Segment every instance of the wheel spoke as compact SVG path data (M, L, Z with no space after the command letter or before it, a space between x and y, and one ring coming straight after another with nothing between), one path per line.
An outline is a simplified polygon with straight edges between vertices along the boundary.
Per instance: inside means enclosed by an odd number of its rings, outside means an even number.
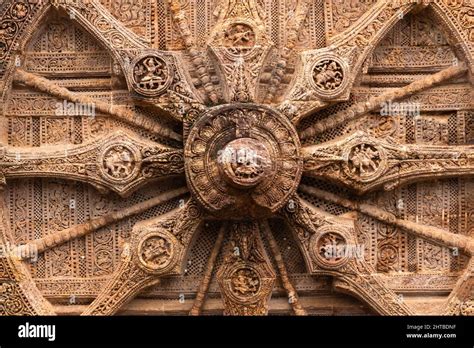
M160 278L172 275L178 275L182 273L187 256L191 248L191 243L195 233L202 220L202 212L191 198L183 207L151 220L135 224L132 231L131 242L126 244L122 253L123 256L120 265L99 295L83 314L88 315L110 315L115 313L125 304L145 288L158 283Z
M230 242L226 248L224 261L218 271L217 276L224 304L224 315L266 315L268 311L268 303L270 299L275 282L275 274L264 248L261 238L258 223L254 221L241 221L233 223L230 227Z
M345 110L330 116L330 117L318 122L302 131L299 137L304 140L322 133L328 130L357 119L370 112L379 109L383 103L402 99L406 97L423 91L439 84L443 82L461 75L467 72L468 68L463 62L458 65L447 68L439 72L416 81L406 86L388 91L376 97L372 97L367 101L361 102L354 105Z
M302 306L299 301L299 297L297 293L295 288L291 282L288 276L288 272L279 248L277 243L271 231L267 221L261 223L260 227L269 245L273 255L273 257L277 265L282 282L283 286L286 290L289 302L295 314L299 316L306 316L307 314L306 310Z
M53 248L67 242L84 236L101 228L119 221L141 213L157 205L165 203L172 199L176 198L187 193L188 192L187 188L180 188L157 196L148 200L129 207L122 210L116 211L106 215L91 219L85 223L81 224L59 231L51 233L41 238L31 241L24 245L17 247L20 255L33 255L30 253L21 251L33 251L40 253Z
M210 285L212 274L214 270L215 264L223 243L225 232L227 226L225 223L220 229L215 243L208 260L205 271L200 284L192 307L190 311L189 315L196 316L201 314L205 299Z
M474 146L445 146L412 144L396 145L366 135L362 132L358 132L341 140L313 146L304 147L302 151L304 159L304 174L338 183L346 186L361 194L383 187L387 190L406 184L428 179L438 179L458 177L474 177Z
M448 247L457 248L468 255L474 254L474 238L463 235L454 234L437 227L422 224L398 218L393 214L376 206L365 203L356 202L316 188L305 185L301 185L300 190L317 198L337 204L358 212L365 214L379 221L389 225L398 227L410 233L438 244Z
M182 141L182 136L170 129L163 126L155 121L140 114L134 112L122 106L112 105L102 101L97 100L72 92L65 88L60 86L49 80L36 74L30 73L20 69L17 69L14 75L14 80L33 88L61 99L67 100L71 102L80 103L84 105L94 105L97 110L133 126L146 130L164 137L178 141Z
M296 195L294 195L286 206L282 208L281 212L294 236L295 240L299 247L305 261L308 271L313 272L318 269L314 262L314 258L310 251L311 238L317 233L318 229L323 228L336 226L336 228L340 228L349 229L353 228L353 220L341 218L332 215L312 205Z

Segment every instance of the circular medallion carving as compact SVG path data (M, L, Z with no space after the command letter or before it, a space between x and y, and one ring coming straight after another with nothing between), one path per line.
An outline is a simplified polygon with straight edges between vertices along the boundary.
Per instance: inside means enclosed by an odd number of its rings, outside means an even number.
M253 104L234 104L217 107L201 116L191 130L185 148L185 168L189 187L201 204L211 212L230 217L266 216L282 207L296 189L301 177L302 165L298 135L289 120L278 112L267 107Z
M310 80L314 89L319 97L325 99L329 99L337 97L344 91L348 83L348 71L346 63L339 58L335 56L328 55L328 56L321 57L312 65L311 70L308 75L312 77Z
M381 148L369 143L361 143L349 147L345 152L346 164L344 168L347 175L353 179L360 182L368 182L374 180L380 176L386 167L386 154Z
M310 251L313 258L320 267L328 269L337 269L344 265L349 259L352 250L349 250L349 245L351 240L349 232L339 226L331 225L327 225L320 228L312 237L310 241Z
M134 61L133 65L132 80L134 89L139 93L146 96L155 96L159 95L165 91L171 82L171 76L168 65L162 58L157 55L149 54Z
M129 144L112 143L104 147L99 160L99 169L105 179L114 182L122 183L132 181L138 174L140 167L141 155L137 149Z
M222 45L228 49L232 53L238 53L244 50L251 50L255 46L256 42L256 36L255 32L251 26L247 24L243 23L233 23L225 29L222 40Z
M156 274L165 273L175 266L177 255L176 250L177 242L174 236L169 233L168 231L154 231L145 235L138 244L137 253L140 266L149 272Z
M230 289L234 296L242 298L250 298L258 294L260 287L261 283L260 276L253 268L246 267L236 269L230 276Z

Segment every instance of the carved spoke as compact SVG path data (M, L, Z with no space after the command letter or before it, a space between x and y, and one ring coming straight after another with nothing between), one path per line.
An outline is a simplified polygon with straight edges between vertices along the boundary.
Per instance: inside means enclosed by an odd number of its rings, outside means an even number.
M322 120L307 128L300 133L300 138L303 140L322 133L330 129L356 119L372 111L380 109L383 104L389 101L399 100L411 95L418 93L455 77L463 74L467 71L467 67L463 62L456 66L452 66L430 76L417 80L406 86L388 91L378 96L369 98L369 100L364 102L358 103L345 110L333 115L329 118Z
M202 221L202 212L194 200L190 199L183 207L155 219L135 224L133 229L130 244L126 244L122 253L123 255L120 265L99 295L83 314L88 315L110 315L115 313L126 303L145 288L158 282L161 277L181 274L194 237L195 232Z
M392 144L375 138L369 137L362 132L358 132L342 140L303 148L304 166L305 174L313 177L325 179L342 184L361 194L379 188L383 186L386 190L410 183L435 178L470 177L474 176L474 146L445 146L409 144L404 145Z
M94 105L97 110L116 118L126 123L162 136L166 138L170 138L178 141L182 140L182 136L171 130L152 120L134 112L122 106L115 105L111 105L105 102L89 98L70 91L41 76L17 69L14 76L15 81L23 83L28 86L56 97L62 99L86 105Z
M272 70L268 79L268 88L266 85L265 92L264 101L270 103L273 101L279 89L281 83L287 72L288 61L293 53L296 45L303 25L311 5L311 1L307 0L302 0L297 2L297 4L293 14L289 19L287 25L287 40L286 45L282 50L279 58ZM273 64L273 61L268 63Z
M2 148L0 167L3 179L16 178L53 177L90 183L102 191L107 190L112 190L123 196L127 196L138 188L155 179L180 175L184 173L184 160L182 150L177 150L153 143L121 131L117 131L109 136L79 145L61 145L35 148L31 149L8 147Z
M290 90L285 96L287 100L280 107L285 109L295 124L316 110L327 105L329 101L340 101L348 99L356 77L359 73L364 62L387 32L408 13L420 6L418 1L399 2L395 1L378 1L352 26L346 31L330 39L329 46L324 48L305 51L301 54L301 63L299 69L304 72L295 77Z
M152 285L159 283L160 279L140 268L137 263L130 254L130 246L126 246L123 252L122 259L117 269L99 295L82 314L83 316L100 315L113 315L142 290Z
M446 302L443 314L448 315L463 315L470 316L474 315L474 258L471 258L465 270L460 277L451 293Z
M333 284L335 290L341 292L357 297L367 304L378 313L382 315L413 315L412 310L403 302L403 296L399 296L393 291L387 287L383 279L377 275L375 269L361 258L354 258L339 270L335 274L335 278Z
M197 48L192 34L189 28L189 25L186 18L186 14L182 9L180 0L168 0L173 18L177 25L179 32L190 55L192 63L194 66L204 90L209 99L213 103L217 103L219 100L219 96L213 84L206 61L206 59L203 55Z
M296 195L293 195L286 206L282 208L281 213L285 219L289 228L290 228L305 260L307 268L311 273L318 269L314 261L314 256L310 250L312 242L314 245L314 236L318 234L318 229L332 229L330 228L349 230L353 228L353 220L342 218L334 216L312 205Z
M230 227L230 241L226 249L223 263L217 273L217 278L220 288L224 304L224 315L266 315L268 311L268 303L270 299L275 282L275 274L264 248L261 238L258 223L255 221L242 221L234 222Z
M410 290L415 309L424 294L438 298L452 289L445 303L438 302L431 312L460 315L473 314L473 237L474 119L471 96L474 31L474 7L466 0L326 0L322 1L226 0L219 1L147 0L5 0L0 7L0 143L0 219L0 247L12 246L12 254L0 261L0 314L52 314L71 293L94 299L83 315L113 315L146 288L161 283L142 302L154 305L158 297L178 291L196 296L189 315L201 315L207 295L220 288L224 315L267 315L282 299L270 301L278 275L295 315L307 315L315 304L303 289L314 286L333 295L335 313L345 292L361 300L381 315L414 314L400 295ZM281 219L289 228L272 232L269 220ZM417 116L397 110L400 104L414 104ZM343 314L367 312L366 307L354 305ZM56 100L72 108L55 113ZM187 187L177 187L170 179L184 179ZM82 106L91 106L94 118L83 112ZM179 208L163 214L181 197ZM137 221L129 232L127 219ZM361 195L373 192L367 202Z
M59 231L51 233L46 236L29 242L25 245L19 246L19 255L34 255L33 251L40 253L69 241L82 237L103 227L124 219L141 213L157 205L161 204L185 194L188 192L187 188L181 188L157 196L148 200L129 207L100 217L94 218L85 223L78 225ZM25 252L20 251L25 249Z
M455 234L446 231L440 228L426 225L398 218L393 214L385 210L373 205L358 202L343 198L329 192L323 191L319 189L305 185L300 185L300 190L317 198L328 201L367 215L386 224L398 227L423 238L444 246L457 248L468 255L474 254L474 238L463 235Z
M137 50L147 48L149 43L131 31L113 16L110 13L99 1L95 1L81 0L72 2L67 0L51 0L52 4L57 8L61 9L69 13L70 18L78 22L83 27L84 27L105 46L123 63L123 58L120 54L121 50Z
M306 310L302 307L299 301L299 297L295 289L288 276L288 272L282 257L280 250L276 241L269 226L267 221L266 221L262 223L261 222L260 227L269 245L278 268L281 279L288 296L289 302L292 307L295 314L301 316L306 316L307 314Z
M220 229L215 243L208 260L205 271L200 284L192 307L189 314L193 316L197 316L201 314L202 308L210 285L211 279L213 273L217 258L221 250L225 234L225 230L227 229L227 225L225 223Z
M336 290L354 295L364 301L381 314L397 315L405 315L410 314L410 310L399 300L397 295L384 284L382 279L377 278L375 270L363 260L363 254L357 250L356 238L354 234L353 220L335 216L319 210L300 198L294 197L282 212L291 228L305 258L310 272L317 275L331 275L335 277L334 286Z

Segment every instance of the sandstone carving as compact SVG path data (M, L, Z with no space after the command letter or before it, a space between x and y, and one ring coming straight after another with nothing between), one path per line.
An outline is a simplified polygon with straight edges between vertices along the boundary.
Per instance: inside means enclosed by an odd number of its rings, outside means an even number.
M226 0L211 1L149 0L4 0L0 6L0 216L0 315L61 315L67 301L70 313L88 315L127 314L137 296L155 314L273 315L290 314L473 315L474 189L474 106L473 102L474 8L469 0L351 1L327 0L314 1ZM322 293L332 305L320 305Z

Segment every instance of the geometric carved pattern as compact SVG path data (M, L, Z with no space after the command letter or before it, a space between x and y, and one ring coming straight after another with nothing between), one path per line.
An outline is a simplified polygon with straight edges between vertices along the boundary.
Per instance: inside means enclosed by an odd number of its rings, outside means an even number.
M0 184L5 187L1 195L0 214L6 223L0 230L1 246L11 252L0 260L0 315L53 314L63 302L86 305L85 315L111 315L128 308L128 302L144 294L143 303L170 302L174 314L207 312L204 302L220 296L219 312L228 315L271 315L282 291L288 294L287 312L302 315L313 313L303 305L322 292L334 297L333 304L349 314L361 312L388 315L427 314L472 315L472 256L474 252L474 152L472 80L474 48L473 7L468 1L353 1L325 0L291 2L267 0L178 1L80 0L27 1L6 0L0 7L0 116L4 125L0 134ZM366 304L342 307L341 292ZM443 300L429 308L423 302L427 293ZM404 293L411 293L411 302L403 300Z

